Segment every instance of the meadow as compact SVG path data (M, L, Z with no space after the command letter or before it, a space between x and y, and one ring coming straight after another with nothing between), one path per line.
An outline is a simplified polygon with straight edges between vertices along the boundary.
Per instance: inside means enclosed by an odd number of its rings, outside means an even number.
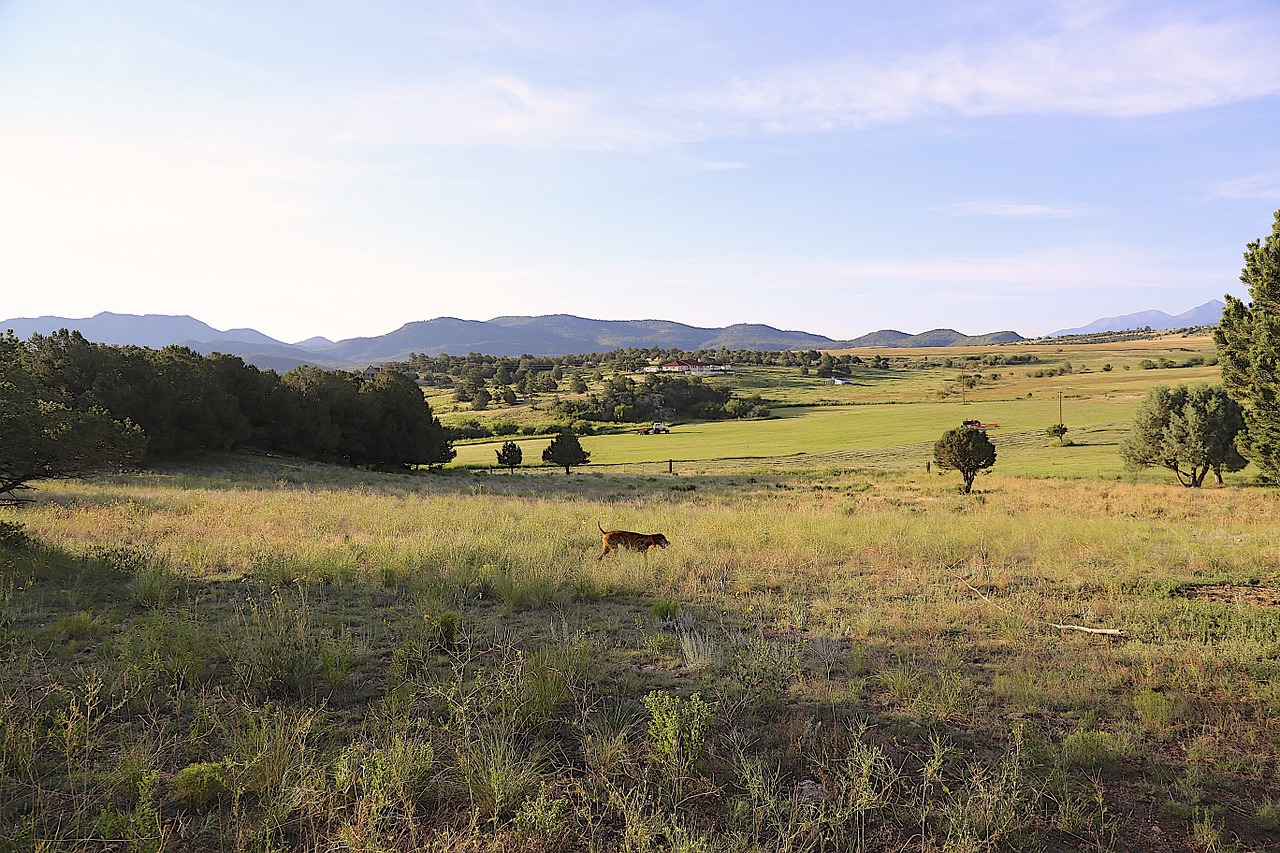
M1127 473L1110 456L1136 401L1151 383L1207 379L1208 367L1124 369L1119 355L1069 352L1073 374L1009 377L966 391L966 402L938 397L958 371L892 371L861 386L823 386L810 377L756 374L790 397L771 421L678 425L672 436L604 435L584 439L593 460L570 476L544 469L492 472L481 454L434 471L386 474L232 453L83 483L43 483L36 504L0 515L0 850L650 850L707 851L1272 850L1280 838L1280 493L1241 471L1223 487L1187 490L1154 472ZM997 468L964 497L955 477L925 471L917 448L969 413L999 423ZM666 533L671 548L598 560L600 525ZM1056 420L1059 389L1076 446L1052 446L1042 429ZM630 447L683 448L675 475ZM1040 431L1035 441L1002 443L1002 436Z
M875 369L861 366L841 385L789 368L739 368L733 376L713 379L745 393L760 394L770 405L773 416L769 420L677 423L670 435L645 436L629 430L583 438L594 469L622 466L633 472L717 473L760 465L808 468L864 466L899 469L923 468L940 433L970 419L999 425L988 432L998 449L998 470L1020 476L1130 477L1116 451L1136 406L1152 384L1190 384L1220 381L1216 365L1144 370L1142 363L1214 361L1214 347L1208 336L1173 336L1156 340L1068 346L1025 344L974 351L970 348L884 349L857 351L867 361L879 355L907 362L953 360L954 367ZM497 450L507 438L460 443L452 467L494 467ZM522 446L524 467L538 467L549 437L514 438ZM1035 363L979 366L964 359L990 355L1034 357ZM1045 438L1044 429L1060 420L1069 427L1069 447ZM975 387L960 390L961 376L980 377ZM514 418L506 409L490 416L496 419ZM516 420L537 414L526 409L513 415ZM447 412L452 406L439 398L434 404ZM1141 475L1155 483L1159 473Z

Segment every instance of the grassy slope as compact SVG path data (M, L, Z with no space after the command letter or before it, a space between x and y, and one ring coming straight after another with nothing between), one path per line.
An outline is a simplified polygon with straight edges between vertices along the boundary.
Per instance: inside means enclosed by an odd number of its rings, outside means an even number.
M1237 477L1228 489L1182 490L1155 473L1118 482L1114 445L1138 398L1152 384L1212 380L1215 369L1100 371L1101 364L1171 353L1130 347L1046 354L1093 370L1037 379L1020 366L961 402L938 398L958 371L859 373L860 386L831 387L783 370L738 376L795 405L766 422L681 425L673 435L589 437L590 476L504 476L463 470L390 476L235 455L185 468L47 486L33 507L0 515L0 847L80 849L646 850L1061 850L1274 849L1280 817L1280 494ZM921 466L937 433L969 416L997 422L998 467L968 498ZM676 761L641 701L651 693L712 699L705 740ZM597 524L666 532L670 549L598 562ZM1055 422L1060 389L1076 448L1013 440ZM688 457L675 479L615 463ZM1125 629L1123 640L1054 629L1049 622ZM1056 469L1077 478L1027 479Z
M1273 839L1253 815L1272 801L1280 750L1280 620L1249 591L1280 591L1280 493L1262 488L1190 491L1173 486L988 477L970 499L925 473L798 471L720 477L379 475L230 457L222 471L212 466L46 488L38 505L0 520L21 521L39 546L0 547L4 584L0 822L20 834L18 815L38 815L36 838L61 830L83 839L164 832L193 846L339 845L417 850L444 832L443 848L484 849L544 831L570 849L617 849L628 821L669 828L724 850L805 849L802 838L853 841L867 831L875 849L919 849L922 820L928 847L974 850L1021 846L1036 837L1051 850L1163 849L1228 829L1240 849L1262 850ZM653 690L715 699L709 747L678 774L655 759L640 700ZM861 782L839 769L851 750L872 750L901 776L867 780L882 802L857 819L833 812L808 836L785 817L792 784L818 778L831 796L859 796ZM550 829L522 823L472 771L496 747L516 751L491 770L518 803L546 783L559 817ZM597 523L666 531L669 550L596 562ZM228 791L203 803L178 774L201 762L219 768ZM408 802L379 787L343 787L353 761L373 778L421 786ZM1128 641L1059 631L1047 621L1126 629ZM761 765L782 772L760 803L744 787ZM932 783L921 773L933 737L949 751ZM428 773L404 756L405 742L429 745ZM438 625L459 620L455 644L438 646ZM675 778L691 798L672 802ZM919 792L936 787L925 814ZM1227 597L1195 597L1220 586Z

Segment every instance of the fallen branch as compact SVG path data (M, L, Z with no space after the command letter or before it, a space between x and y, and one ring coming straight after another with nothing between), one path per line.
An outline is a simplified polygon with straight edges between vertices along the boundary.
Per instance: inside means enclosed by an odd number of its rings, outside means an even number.
M1045 624L1058 629L1079 631L1094 634L1100 634L1116 636L1127 636L1126 632L1121 629L1107 628L1091 628L1083 626L1045 622Z
M973 592L990 605L1012 616L1025 619L1063 630L1072 630L1092 634L1126 637L1127 633L1123 629L1107 628L1093 628L1075 625L1055 623L1036 617L1030 617L1015 613L1008 608L994 601L956 572L956 565L949 565L945 562L939 561L944 568Z

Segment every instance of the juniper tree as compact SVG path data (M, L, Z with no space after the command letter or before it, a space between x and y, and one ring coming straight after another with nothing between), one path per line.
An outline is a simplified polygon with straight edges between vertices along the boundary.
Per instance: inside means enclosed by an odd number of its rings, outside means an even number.
M505 441L497 453L497 460L498 464L504 467L508 467L510 472L520 465L523 457L522 450L516 442L512 441Z
M992 467L996 460L996 450L985 431L968 427L959 427L947 431L934 445L934 461L941 469L956 470L961 473L964 483L963 492L969 494L977 474L981 471Z
M571 465L587 464L590 454L582 448L577 436L571 432L562 432L555 437L547 448L543 451L542 458L545 463L564 467L567 475L569 474Z
M1223 471L1238 471L1248 463L1236 449L1235 440L1244 423L1239 405L1229 397L1221 386L1200 385L1191 388L1182 384L1176 387L1156 386L1151 389L1135 413L1131 431L1121 443L1120 454L1128 466L1136 468L1158 465L1171 470L1183 486L1198 489L1211 469L1221 484Z
M1280 211L1276 211L1271 233L1264 239L1250 242L1244 255L1245 265L1239 278L1249 289L1252 301L1249 305L1229 294L1225 297L1226 305L1214 338L1218 348L1224 386L1229 394L1242 405L1244 426L1236 442L1241 453L1275 481L1280 482Z

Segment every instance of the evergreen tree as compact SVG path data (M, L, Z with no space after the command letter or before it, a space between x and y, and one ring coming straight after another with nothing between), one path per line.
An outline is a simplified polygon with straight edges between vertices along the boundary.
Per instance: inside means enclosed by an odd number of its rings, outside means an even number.
M41 480L81 477L104 468L114 467L141 459L145 448L145 436L136 425L114 419L106 410L97 406L82 408L55 398L60 395L42 387L23 365L30 350L11 334L0 335L0 505L28 502L20 493L32 488L31 483Z
M542 458L544 463L565 467L566 474L570 474L570 466L587 464L590 454L582 448L577 436L571 432L562 432L555 437L547 448L543 451Z
M523 456L521 447L515 441L505 441L497 453L497 461L500 466L507 467L512 474L515 468L521 464Z
M969 494L976 476L980 471L991 468L996 462L996 450L985 431L968 427L959 427L947 431L934 445L934 462L942 469L959 471L963 478L965 494Z
M1248 244L1240 280L1248 286L1252 301L1250 305L1228 294L1222 318L1214 334L1226 389L1243 407L1244 428L1237 437L1238 450L1275 481L1280 482L1280 211L1276 211L1271 233L1263 240L1255 240Z
M1210 469L1214 471L1220 484L1222 471L1238 471L1248 463L1236 449L1235 440L1244 423L1239 405L1229 397L1221 386L1202 385L1191 388L1181 385L1176 387L1156 386L1151 389L1135 413L1130 433L1121 444L1120 453L1127 465L1134 468L1159 465L1171 470L1183 486L1199 488Z

